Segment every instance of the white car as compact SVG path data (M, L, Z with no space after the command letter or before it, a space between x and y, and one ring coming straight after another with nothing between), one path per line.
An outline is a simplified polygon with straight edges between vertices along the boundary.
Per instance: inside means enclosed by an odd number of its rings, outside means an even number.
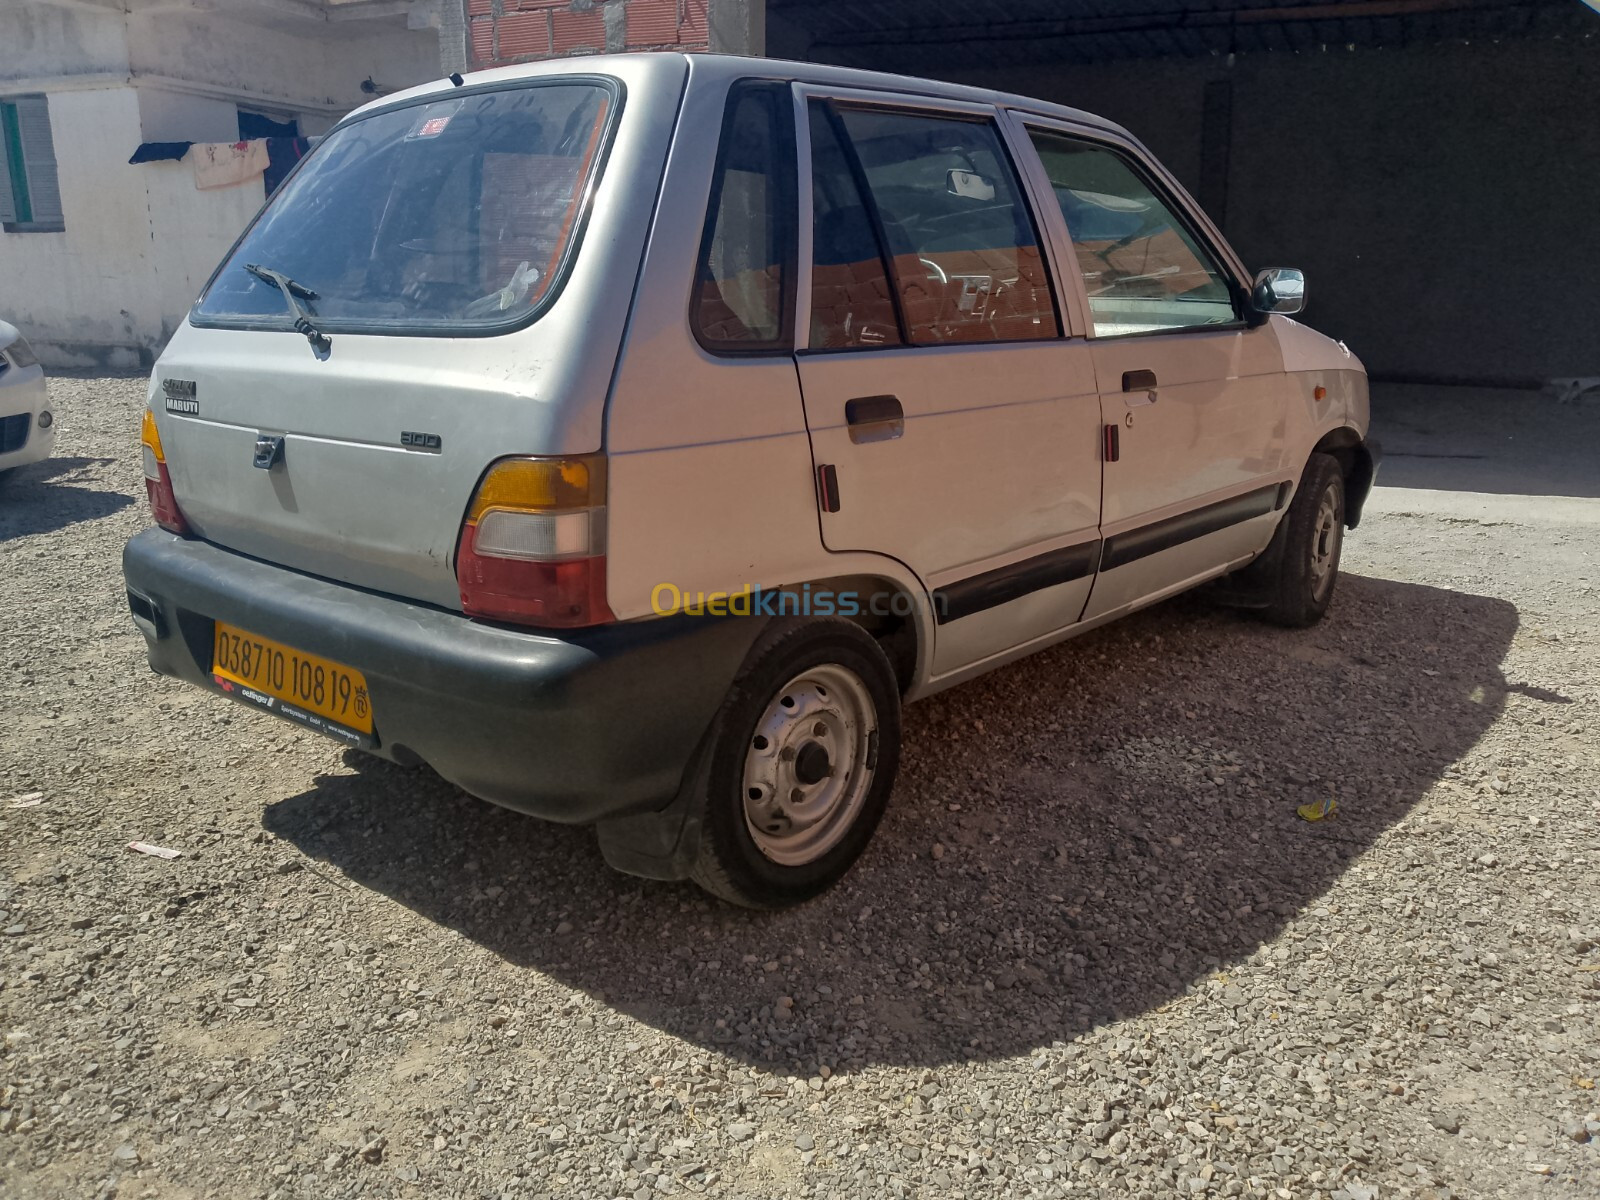
M13 325L0 319L0 478L14 469L49 457L54 443L54 415L49 407L44 373L26 340Z
M1287 268L1253 275L1173 179L1125 130L1092 115L1008 95L837 68L716 56L647 54L507 68L395 95L345 118L277 190L158 360L143 424L144 470L155 521L123 554L129 602L155 668L402 763L424 762L474 795L558 822L595 824L610 863L646 877L690 879L737 903L775 907L812 897L850 868L886 808L900 751L900 706L1223 575L1230 599L1288 627L1319 621L1332 601L1343 531L1357 523L1376 468L1363 366L1345 347L1297 322L1305 280Z

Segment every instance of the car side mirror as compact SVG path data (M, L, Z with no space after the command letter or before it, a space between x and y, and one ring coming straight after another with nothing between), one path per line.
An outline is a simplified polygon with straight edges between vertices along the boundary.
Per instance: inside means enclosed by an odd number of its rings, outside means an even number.
M1257 277L1251 295L1252 306L1258 313L1287 315L1301 312L1305 305L1306 284L1303 272L1290 268L1276 268L1262 271Z

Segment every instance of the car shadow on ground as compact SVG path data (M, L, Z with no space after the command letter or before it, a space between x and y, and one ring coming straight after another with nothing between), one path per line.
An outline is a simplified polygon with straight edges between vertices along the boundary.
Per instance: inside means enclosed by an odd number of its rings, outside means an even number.
M82 522L95 520L118 513L133 503L133 498L124 493L75 484L94 482L90 469L110 465L113 460L106 458L60 457L18 468L0 483L0 542L25 536L52 533Z
M552 826L474 801L434 776L371 760L266 809L264 826L351 879L488 948L515 969L533 968L675 1036L756 1063L797 1071L881 1064L925 1066L1022 1054L1110 1020L1158 1007L1279 934L1287 920L1309 907L1473 745L1501 711L1507 689L1499 667L1519 624L1515 608L1501 599L1346 575L1333 615L1316 630L1285 633L1185 597L908 708L904 768L888 815L864 861L835 891L790 913L760 914L731 910L685 885L652 884L610 873L587 831ZM1341 806L1336 818L1314 824L1296 818L1295 806L1333 793ZM500 1003L518 1003L501 979L491 987Z

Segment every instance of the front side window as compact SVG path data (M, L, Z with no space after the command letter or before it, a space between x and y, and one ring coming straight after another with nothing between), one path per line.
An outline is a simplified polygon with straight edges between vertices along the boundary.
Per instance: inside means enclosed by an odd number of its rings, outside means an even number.
M691 319L697 337L706 348L719 353L786 352L792 347L789 320L796 201L794 179L793 110L787 89L782 84L749 83L737 86L730 97L696 277Z
M64 229L64 218L46 96L23 96L0 100L0 226L7 232L56 232Z
M867 189L868 210L876 223L908 341L916 346L1058 338L1060 328L1040 245L1018 181L993 121L835 104L831 113L858 180ZM823 222L818 216L819 259L825 252Z
M1096 337L1170 331L1230 323L1238 319L1228 277L1202 243L1124 157L1108 147L1043 130L1031 130L1031 136L1066 221L1084 279Z
M600 164L616 94L608 86L588 81L540 85L451 97L378 113L334 130L278 192L214 278L194 312L198 323L292 324L283 289L263 271L291 281L296 303L325 330L490 332L522 323L555 293L581 224L583 202Z

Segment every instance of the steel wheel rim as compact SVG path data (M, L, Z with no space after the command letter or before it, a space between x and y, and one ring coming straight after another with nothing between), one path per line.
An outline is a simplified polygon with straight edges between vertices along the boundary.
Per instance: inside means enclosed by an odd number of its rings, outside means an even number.
M1342 525L1339 520L1337 498L1334 490L1331 486L1323 494L1315 521L1312 540L1311 573L1314 597L1319 600L1325 595L1332 582L1342 537Z
M782 866L804 866L817 860L839 844L862 811L876 770L877 709L865 684L853 671L834 663L807 668L776 692L758 721L748 744L742 782L743 808L748 833L764 857Z

